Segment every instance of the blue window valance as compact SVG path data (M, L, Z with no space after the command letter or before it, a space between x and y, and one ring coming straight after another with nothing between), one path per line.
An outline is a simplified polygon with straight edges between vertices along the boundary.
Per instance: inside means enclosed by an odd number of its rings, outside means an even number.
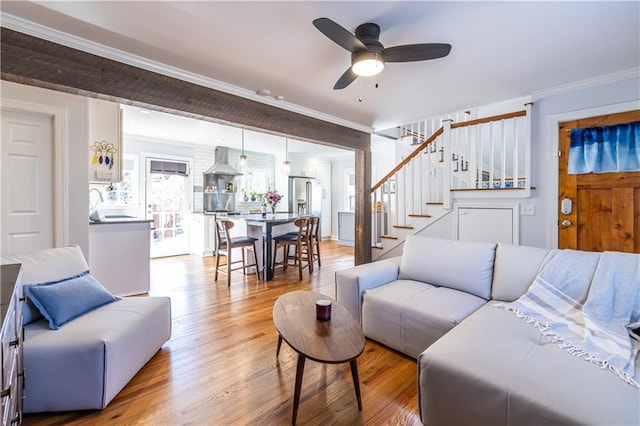
M615 125L576 129L571 130L571 138L569 155L568 174L574 174L640 171L640 121L627 123Z

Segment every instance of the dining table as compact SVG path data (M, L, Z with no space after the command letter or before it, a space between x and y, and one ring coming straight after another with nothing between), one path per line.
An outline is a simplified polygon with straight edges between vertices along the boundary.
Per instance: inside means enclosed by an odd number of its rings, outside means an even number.
M262 241L261 249L262 253L262 276L264 281L268 281L273 279L273 271L272 266L274 253L273 252L273 230L275 226L281 225L292 224L297 218L304 217L294 213L267 213L266 215L258 214L243 214L233 217L233 220L242 220L246 222L248 236L259 237ZM283 233L293 230L293 228L285 230Z

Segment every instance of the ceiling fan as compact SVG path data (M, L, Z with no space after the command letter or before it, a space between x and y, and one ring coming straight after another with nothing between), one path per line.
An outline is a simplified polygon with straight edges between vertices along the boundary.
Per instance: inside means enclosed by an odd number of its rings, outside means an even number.
M408 62L434 59L443 57L448 55L451 49L451 45L442 43L428 43L403 45L385 48L379 40L380 28L376 23L363 23L356 28L355 35L330 19L322 17L314 20L313 25L327 37L351 53L352 66L338 79L334 86L336 90L345 88L359 76L372 76L381 72L386 62Z

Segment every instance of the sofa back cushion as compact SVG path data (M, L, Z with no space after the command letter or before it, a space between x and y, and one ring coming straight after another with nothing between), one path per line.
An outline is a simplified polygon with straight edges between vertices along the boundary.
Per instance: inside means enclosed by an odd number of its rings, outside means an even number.
M1 264L22 263L22 277L21 281L23 285L37 284L61 280L80 275L90 269L79 246L68 246L70 247L55 248L3 256L1 260ZM43 318L37 307L28 299L23 308L23 324L26 325L33 321Z
M535 278L544 260L550 251L549 249L526 246L519 246L500 243L496 250L493 285L491 297L496 300L511 302L517 299L525 293Z
M76 276L88 270L89 268L81 250L78 246L68 246L70 247L55 248L23 253L12 255L6 255L2 257L2 264L15 263L22 263L22 284L34 284L46 282L56 281Z
M399 273L399 279L408 279L464 291L488 300L490 298L496 243L466 242L409 235L405 241Z

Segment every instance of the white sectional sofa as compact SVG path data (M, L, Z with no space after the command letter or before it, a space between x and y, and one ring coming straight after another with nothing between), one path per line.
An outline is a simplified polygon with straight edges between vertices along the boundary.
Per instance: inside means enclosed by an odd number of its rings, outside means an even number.
M151 358L171 336L171 310L170 299L166 297L126 297L103 305L63 324L57 329L51 329L47 318L43 318L38 309L28 300L23 309L24 343L23 351L25 376L24 413L94 409L103 409ZM31 285L54 282L83 274L89 269L81 250L74 246L6 256L2 258L2 264L22 263L22 285Z
M550 250L504 244L474 243L408 236L401 257L358 266L336 272L336 298L360 320L366 336L418 360L418 406L424 425L520 425L563 424L640 425L640 390L598 365L578 358L544 337L537 328L511 312L494 306L499 302L513 302L527 292L547 258ZM635 293L640 299L640 268L637 280L627 283L638 288Z

